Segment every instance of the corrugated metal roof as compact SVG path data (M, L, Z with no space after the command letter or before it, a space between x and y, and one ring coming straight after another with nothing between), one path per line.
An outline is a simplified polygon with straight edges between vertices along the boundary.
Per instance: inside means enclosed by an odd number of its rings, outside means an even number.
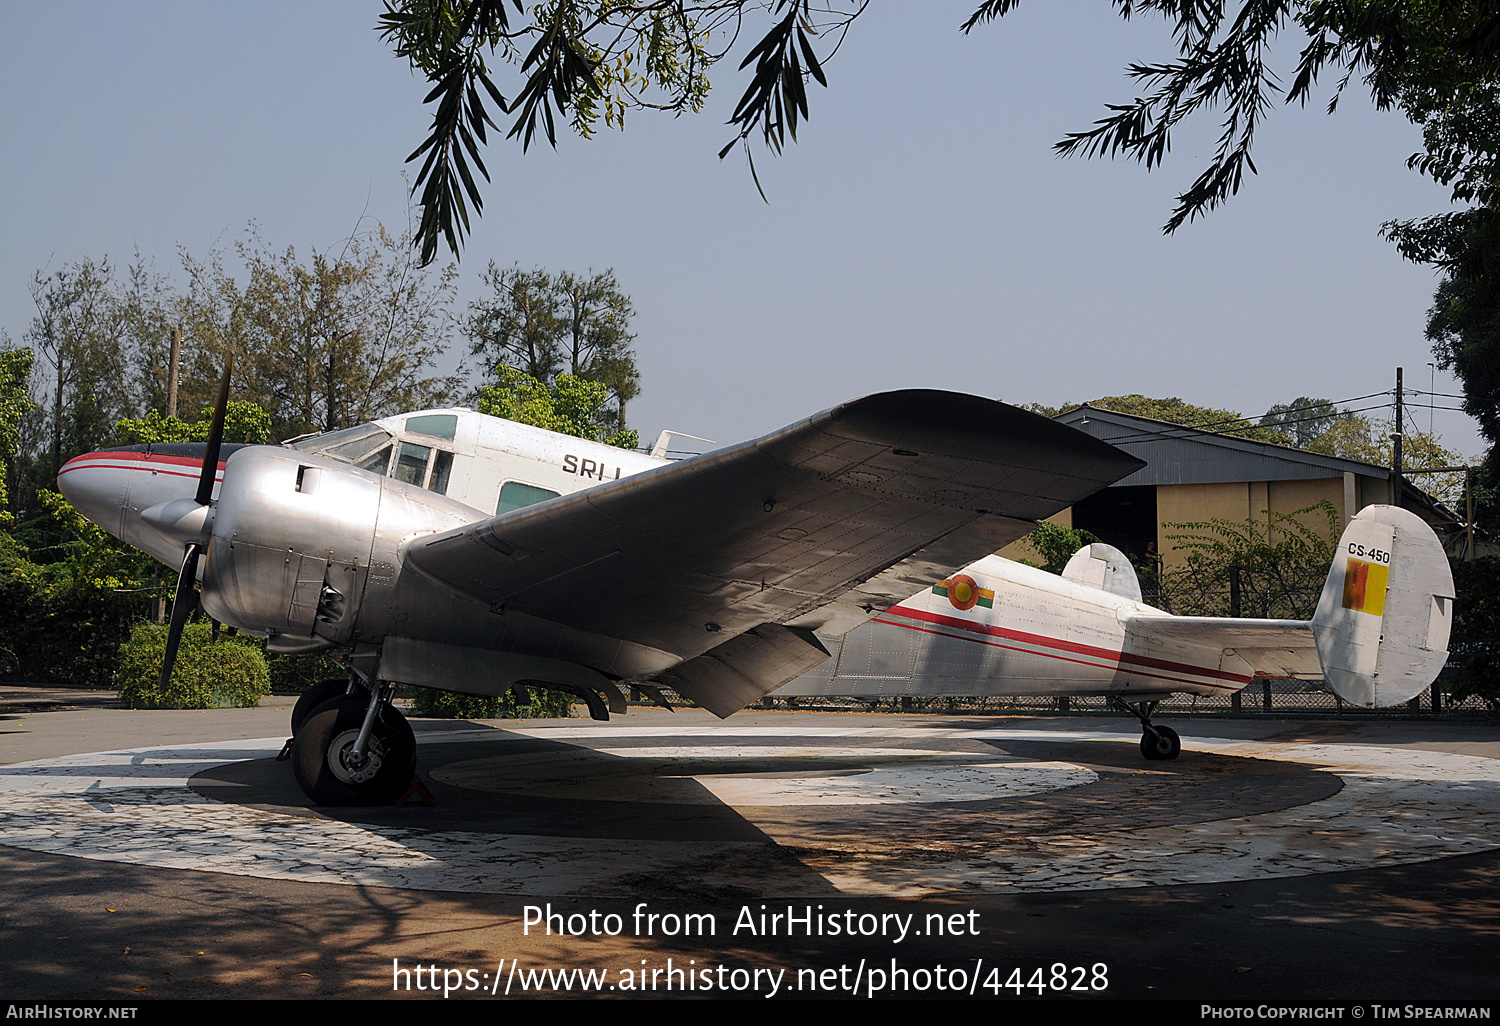
M1055 419L1110 443L1147 462L1147 466L1119 482L1115 486L1219 483L1335 478L1346 472L1387 481L1391 472L1385 467L1217 433L1084 405Z

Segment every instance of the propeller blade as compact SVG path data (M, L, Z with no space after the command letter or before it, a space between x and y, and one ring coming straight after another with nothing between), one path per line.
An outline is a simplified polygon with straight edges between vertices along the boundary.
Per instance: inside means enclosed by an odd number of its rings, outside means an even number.
M196 543L191 543L186 548L184 560L174 596L160 682L160 688L163 693L167 690L184 627L194 606L193 589L201 547Z
M233 360L232 353L226 362L212 419L201 475L195 500L199 506L206 506L210 502L219 462Z

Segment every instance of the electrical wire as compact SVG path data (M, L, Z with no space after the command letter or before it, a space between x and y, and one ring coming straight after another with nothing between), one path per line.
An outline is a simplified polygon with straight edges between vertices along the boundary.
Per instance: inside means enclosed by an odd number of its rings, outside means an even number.
M1186 428L1197 431L1212 431L1216 428L1237 424L1257 424L1263 417L1243 417L1243 416L1199 425L1172 425L1173 427ZM1284 424L1301 423L1313 420L1337 418L1341 413L1363 412L1356 410L1336 410L1334 414L1322 413L1314 413L1313 410L1323 408L1320 402L1318 407L1303 407L1309 416L1292 420L1283 421ZM1329 401L1329 405L1336 408L1342 403L1352 403L1379 396L1392 395L1394 390L1389 389L1381 392L1335 401ZM1160 437L1161 433L1156 431L1146 432L1140 432L1141 438ZM1108 412L1115 412L1103 407L1095 407ZM1370 407L1366 409L1374 409L1382 407ZM1393 406L1392 402L1384 406Z
M1193 432L1212 432L1214 427L1240 423L1258 425L1259 418L1237 418L1232 421L1225 421L1201 426L1197 425L1164 424L1162 430L1143 430L1103 439L1113 444L1159 438L1191 438L1190 434L1171 435L1174 430ZM1280 421L1276 428L1321 420L1334 420L1344 415L1394 408L1394 401L1355 409L1340 409L1335 413L1313 413L1308 416ZM1390 393L1376 393L1364 398ZM1115 412L1102 408L1100 412ZM1358 400L1343 400L1349 402Z

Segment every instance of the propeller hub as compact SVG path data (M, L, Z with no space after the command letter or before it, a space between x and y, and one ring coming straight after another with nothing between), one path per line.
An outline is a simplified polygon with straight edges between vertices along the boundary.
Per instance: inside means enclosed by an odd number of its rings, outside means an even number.
M168 539L184 546L191 543L206 544L210 535L215 513L215 507L200 505L192 498L179 498L147 508L139 514L143 522Z

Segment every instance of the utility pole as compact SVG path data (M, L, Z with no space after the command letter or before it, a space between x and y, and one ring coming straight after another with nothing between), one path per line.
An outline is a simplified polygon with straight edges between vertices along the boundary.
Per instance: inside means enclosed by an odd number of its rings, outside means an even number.
M1403 368L1397 367L1396 372L1395 401L1395 429L1393 437L1393 472L1391 504L1399 508L1401 504L1403 461Z
M177 414L178 383L179 375L181 340L181 332L180 327L174 327L169 367L167 406L166 415L174 418Z
M180 362L181 338L181 327L174 327L170 352L166 415L174 418L177 413L178 386ZM154 601L154 620L159 623L164 622L166 618L166 600L158 596ZM159 590L161 582L159 567L153 577L153 587Z

